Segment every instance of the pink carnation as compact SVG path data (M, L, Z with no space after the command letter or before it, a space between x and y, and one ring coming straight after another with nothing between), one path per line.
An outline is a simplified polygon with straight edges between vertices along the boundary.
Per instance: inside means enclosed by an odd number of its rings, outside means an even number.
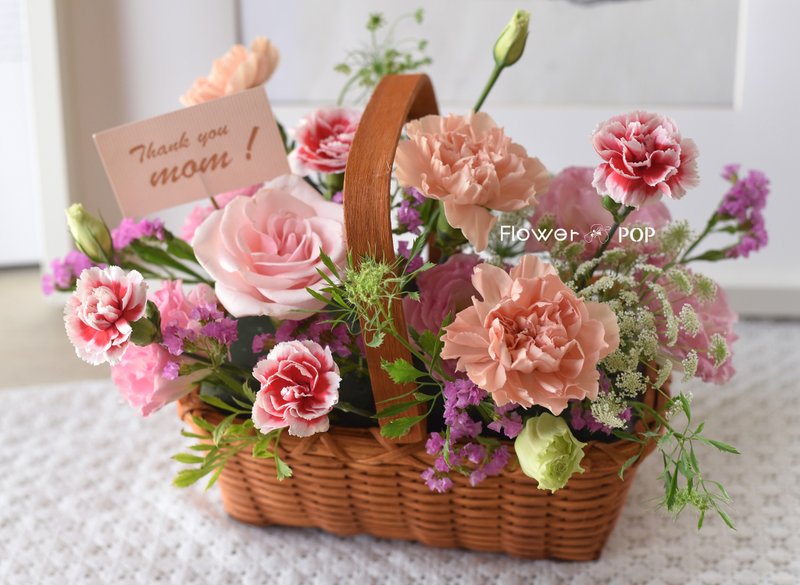
M417 332L429 331L438 332L446 316L458 312L470 305L472 296L476 293L471 281L474 268L481 261L478 256L463 254L455 254L442 264L437 265L419 275L417 281L421 300L415 301L407 297L403 298L403 308L407 323Z
M253 407L252 416L255 425L263 434L286 426L290 435L303 437L327 431L329 427L328 414L338 401L338 390L340 382L339 370L331 355L331 351L312 341L288 341L277 344L266 357L256 364L253 374L260 384Z
M151 299L159 309L162 333L168 326L176 326L185 330L193 320L190 313L197 307L216 306L217 300L212 288L204 284L193 286L186 295L181 279L173 281L164 281L160 289L151 295Z
M673 199L679 199L685 195L687 189L695 186L698 182L697 161L698 152L695 143L690 139L683 139L676 125L670 118L655 114L639 111L614 117L599 125L592 138L594 148L604 161L595 170L593 184L599 194L610 196L614 201L627 206L638 207L651 200L658 200L663 195Z
M218 208L223 208L235 198L239 196L252 196L262 186L259 184L213 196L217 206L216 208L213 204L203 205L196 205L187 217L181 229L181 237L188 242L191 242L197 229L205 220L212 213Z
M597 226L609 228L613 225L612 214L602 206L602 200L592 184L594 170L590 167L569 167L554 177L546 191L537 197L531 223L534 228L546 216L553 217L555 229L575 230L582 234L586 243L585 257L592 257L606 236L591 237L592 230ZM661 229L670 221L671 215L666 206L659 201L653 201L630 214L625 221L626 227L637 224ZM532 236L528 241L527 250L531 252L537 252L547 250L546 242L540 242ZM618 239L613 239L609 247L613 248L619 245Z
M301 121L300 125L295 131L297 146L290 156L293 170L298 174L305 175L313 171L324 173L340 173L344 172L350 150L360 118L360 112L339 108L318 109Z
M222 57L214 61L208 77L204 78L198 78L188 92L180 98L181 104L188 107L206 102L247 89L256 87L266 82L272 75L279 62L279 51L265 37L258 37L253 42L250 50L239 44L235 45Z
M739 317L730 307L726 293L721 287L717 286L716 298L710 302L702 302L694 295L686 295L675 287L671 287L663 280L659 283L667 287L668 298L675 314L679 314L684 304L689 304L695 311L701 324L697 334L692 336L681 328L676 343L671 347L663 344L665 352L676 362L683 360L691 350L696 350L698 357L698 365L695 375L704 381L720 384L728 381L735 373L732 361L732 353L717 367L712 357L708 355L707 349L712 336L718 334L726 341L729 348L738 337L733 329ZM659 331L666 331L666 324L659 324ZM660 320L660 313L656 309L655 314ZM657 304L653 301L653 307Z
M67 302L64 312L66 331L79 357L90 364L97 365L106 361L112 364L119 362L128 345L133 323L145 315L147 287L140 273L134 270L127 273L120 267L112 266L107 268L91 267L82 272L76 284L76 290Z
M497 219L489 210L516 211L533 204L535 195L546 188L549 178L546 170L537 158L530 157L522 146L511 141L488 114L473 113L466 116L427 116L406 124L407 140L401 141L396 152L397 180L404 187L414 187L426 197L443 201L446 218L450 225L460 229L477 251L483 251L488 245L488 235Z
M118 390L130 405L138 409L143 416L147 416L188 393L195 387L207 372L197 371L185 376L178 377L172 374L173 366L179 364L160 344L151 344L144 347L130 345L119 363L111 367L111 376Z
M327 201L300 177L287 175L271 180L251 198L237 197L223 209L214 211L197 230L193 244L198 261L215 281L215 291L221 304L235 317L266 315L283 319L302 319L321 309L325 303L312 297L305 288L322 289L326 284L317 270L327 270L320 256L320 250L326 253L336 265L343 265L345 260L343 209L341 205Z
M619 346L619 330L615 315L606 304L582 301L559 278L552 266L533 255L526 255L510 274L493 265L481 264L476 268L473 283L482 300L473 297L472 305L459 313L442 338L444 342L442 358L457 359L457 370L465 372L475 384L491 393L497 405L512 403L528 407L538 404L558 415L571 399L596 398L598 391L598 362Z

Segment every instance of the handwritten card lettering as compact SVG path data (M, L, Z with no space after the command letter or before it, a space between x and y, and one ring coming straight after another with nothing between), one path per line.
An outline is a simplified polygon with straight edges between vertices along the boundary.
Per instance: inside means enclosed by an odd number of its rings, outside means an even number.
M143 121L125 125L95 134L94 140L120 208L126 216L138 216L265 181L290 172L282 140L264 88L260 87L209 102Z

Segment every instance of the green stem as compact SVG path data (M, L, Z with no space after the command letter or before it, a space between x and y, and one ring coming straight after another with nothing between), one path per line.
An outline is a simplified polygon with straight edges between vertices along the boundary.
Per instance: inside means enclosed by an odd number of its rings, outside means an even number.
M474 113L480 111L483 104L497 80L504 67L503 65L496 64L478 100L473 108Z
M694 259L687 260L688 255L701 243L704 238L708 236L711 231L718 221L718 216L715 214L711 216L704 229L698 237L684 252L676 262L676 264L684 264Z
M618 214L614 214L614 222L609 231L608 236L595 253L591 259L592 260L600 258L607 249L611 242L613 237L620 226L631 213L635 209L632 207L625 207L622 212ZM588 281L591 277L591 274L588 274L578 282L576 287L577 291L582 289L587 285Z

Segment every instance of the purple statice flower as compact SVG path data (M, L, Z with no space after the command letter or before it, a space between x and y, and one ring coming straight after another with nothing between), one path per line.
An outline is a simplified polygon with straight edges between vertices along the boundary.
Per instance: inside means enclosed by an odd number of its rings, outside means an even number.
M411 273L421 268L424 262L420 255L415 256L412 260L410 257L411 249L408 242L404 240L398 241L398 248L397 253L408 261L404 271L407 273Z
M273 339L277 343L293 340L303 341L308 340L318 343L323 346L328 346L336 356L347 359L357 352L363 356L364 350L360 336L355 338L350 332L346 324L340 323L335 325L330 322L330 315L323 313L314 316L301 321L284 320L277 328Z
M163 331L163 344L170 353L175 356L181 355L184 351L184 346L187 341L193 341L196 336L195 332L190 329L183 328L174 324L170 324L165 327Z
M262 334L258 334L253 337L252 344L252 351L254 354L258 354L262 353L267 346L275 343L275 339L274 334L270 333L264 333Z
M207 304L205 305L199 305L193 308L190 314L190 318L203 323L207 323L224 318L224 314L219 310L215 304Z
M222 345L229 346L238 339L237 321L229 318L223 318L216 321L209 322L202 326L200 330L200 334L208 338L214 339Z
M295 331L299 328L300 321L289 320L285 320L277 327L275 334L275 342L278 343L289 341L296 339Z
M423 225L419 208L425 201L425 197L417 190L413 188L408 188L404 190L404 194L397 212L397 220L400 227L410 233L415 234L419 234Z
M82 271L93 266L92 261L84 254L76 250L72 250L62 259L55 259L50 263L51 272L43 276L41 283L42 290L45 295L53 294L57 290L69 290L73 288L77 279L80 275Z
M740 168L740 164L732 163L731 164L725 165L721 174L722 178L732 183L734 183L738 180L738 176Z
M442 476L436 472L434 468L429 468L422 472L421 476L430 490L440 493L444 493L448 491L452 488L453 484L452 480L446 476Z
M606 435L611 435L614 430L600 422L594 417L590 409L584 409L579 403L575 403L570 411L570 421L571 427L575 430L581 430L585 429L591 433L603 432ZM632 410L629 406L620 415L621 419L626 422L630 421L632 417Z
M342 191L338 191L332 195L331 200L332 202L336 203L343 204L343 193Z
M742 235L738 242L727 250L727 256L733 258L748 257L750 253L758 250L767 244L768 238L763 212L770 192L769 180L764 173L752 169L745 178L740 178L738 165L728 165L723 172L723 176L732 182L732 186L724 196L716 214L720 219L730 219L735 221Z
M507 438L512 439L516 438L522 430L523 424L521 416L517 412L513 412L507 415L502 415L496 420L487 425L488 428L496 432L504 434Z
M443 395L446 404L451 403L454 408L462 409L479 404L487 395L486 391L482 389L466 378L460 378L455 380L446 382L443 389Z
M444 437L439 433L435 432L430 434L425 446L426 452L430 455L434 455L442 451L444 444Z
M163 368L161 374L162 378L169 380L175 380L179 376L180 366L179 362L171 360L166 363L166 364Z
M450 437L452 442L456 442L464 438L472 438L476 437L481 433L483 426L481 422L472 419L468 412L464 411L458 411L452 416L445 419L450 429Z
M135 240L145 237L154 237L160 240L165 238L164 224L160 219L152 220L144 219L137 221L131 218L124 218L117 227L111 231L113 246L115 250L120 250L128 246Z

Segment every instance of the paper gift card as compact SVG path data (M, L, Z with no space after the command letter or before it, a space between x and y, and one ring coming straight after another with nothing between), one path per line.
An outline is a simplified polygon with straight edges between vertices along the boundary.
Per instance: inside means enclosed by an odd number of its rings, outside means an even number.
M126 216L140 216L167 208L265 181L290 172L282 139L264 88L260 87L143 121L124 125L95 134L94 139L108 177L121 209Z

